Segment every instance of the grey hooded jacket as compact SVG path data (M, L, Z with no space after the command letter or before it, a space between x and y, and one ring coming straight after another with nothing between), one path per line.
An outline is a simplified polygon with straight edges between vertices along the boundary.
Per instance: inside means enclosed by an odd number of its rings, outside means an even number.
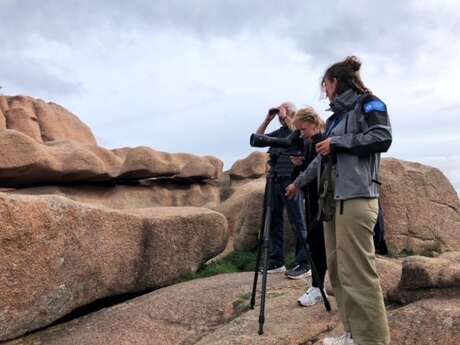
M348 89L337 97L331 104L332 116L328 118L326 125L326 134L331 140L332 158L336 161L335 200L346 200L356 198L374 198L379 196L378 185L380 184L379 177L380 153L388 150L392 141L391 127L386 107L377 97L369 94L359 94L352 89ZM316 178L319 174L322 159L321 154L317 156L297 178L294 182L295 187L302 188Z

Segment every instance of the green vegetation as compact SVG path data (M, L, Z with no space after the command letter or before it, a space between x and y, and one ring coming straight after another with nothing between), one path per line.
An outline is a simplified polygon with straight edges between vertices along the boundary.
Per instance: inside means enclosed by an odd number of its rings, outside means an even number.
M389 257L402 258L417 255L428 257L433 257L431 258L437 257L442 253L442 249L437 250L430 248L422 251L418 253L416 253L412 250L408 249L404 249L397 255L390 253Z
M180 281L186 281L194 279L210 277L218 274L229 273L253 271L255 270L257 251L235 251L220 261L212 263L202 267L195 273L186 274ZM294 261L294 254L290 253L286 258L286 265L289 267L293 265Z

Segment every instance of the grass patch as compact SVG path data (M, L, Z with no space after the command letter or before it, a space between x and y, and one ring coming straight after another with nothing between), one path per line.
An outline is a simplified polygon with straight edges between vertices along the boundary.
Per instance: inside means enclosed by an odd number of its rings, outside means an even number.
M194 273L190 273L183 277L182 281L186 281L194 279L203 278L225 273L230 273L250 271L254 271L255 267L257 253L248 251L235 251L220 261L212 263L208 265L204 266Z
M186 281L195 279L204 278L220 274L227 273L246 272L250 271L254 272L256 264L257 252L255 251L235 251L220 261L204 266L194 273L190 273L182 277L181 281ZM288 267L292 266L295 260L295 255L291 253L286 256L286 264Z

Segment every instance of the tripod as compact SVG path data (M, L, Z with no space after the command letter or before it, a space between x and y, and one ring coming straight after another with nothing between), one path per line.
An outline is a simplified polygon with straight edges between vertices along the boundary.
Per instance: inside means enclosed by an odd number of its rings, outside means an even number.
M263 206L263 217L258 239L258 246L252 293L250 304L250 308L254 310L256 296L259 268L262 252L263 250L264 258L262 277L261 304L260 303L259 325L258 334L262 336L265 319L265 306L266 296L267 274L269 256L268 249L269 251L270 232L271 216L272 206L273 184L276 179L275 173L269 172L267 176L267 180L265 188ZM320 286L319 286L325 307L327 311L331 310L330 304L325 294L323 283L320 279L316 268L312 259L310 249L308 243L306 243L306 255L312 271L312 273L317 281L320 282Z

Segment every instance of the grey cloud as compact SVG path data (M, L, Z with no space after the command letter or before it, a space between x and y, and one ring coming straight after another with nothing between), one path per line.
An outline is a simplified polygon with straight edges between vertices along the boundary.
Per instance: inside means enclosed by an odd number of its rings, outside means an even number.
M351 6L349 2L303 2L288 0L283 2L255 0L216 1L210 0L192 1L151 1L147 0L117 1L106 2L101 0L85 1L72 1L42 0L38 6L35 0L4 1L0 6L1 37L12 35L17 37L16 43L27 41L38 35L46 39L67 42L79 40L100 30L149 30L153 32L166 31L183 31L201 38L212 36L229 36L248 31L263 33L273 31L294 40L300 49L318 58L332 58L342 57L344 50L350 51L383 53L396 55L410 59L412 55L407 55L407 47L423 48L423 31L435 26L442 18L435 19L412 6L410 1L404 1L380 3L364 1L357 1ZM411 49L414 55L418 50Z
M11 88L15 92L30 94L45 98L50 95L54 96L65 96L71 94L77 94L83 92L84 89L82 84L68 79L59 75L60 73L53 71L46 65L39 60L22 56L10 56L0 52L0 67L1 83L4 88L3 92L10 93Z
M189 2L183 1L162 1L134 0L130 1L114 0L110 2L100 0L88 1L75 1L42 0L37 7L37 2L32 0L2 2L1 7L0 18L2 25L1 31L5 33L13 33L23 39L27 39L36 34L48 39L67 42L72 39L87 35L95 31L107 29L111 30L150 29L157 31L161 30L182 29L199 35L218 34L225 35L235 33L249 26L260 25L266 18L270 21L274 15L273 11L278 5L274 7L266 6L264 1L256 1L248 2L244 1L220 2L209 0Z
M424 46L424 34L431 26L426 16L422 16L408 1L378 2L369 3L365 1L359 1L351 6L349 2L339 2L334 5L324 6L322 2L316 6L315 17L303 18L301 11L292 22L289 32L296 38L296 42L302 50L309 53L318 58L330 59L342 58L344 53L348 54L357 52L361 54L370 53L379 55L384 54L397 58L403 62L409 63Z

